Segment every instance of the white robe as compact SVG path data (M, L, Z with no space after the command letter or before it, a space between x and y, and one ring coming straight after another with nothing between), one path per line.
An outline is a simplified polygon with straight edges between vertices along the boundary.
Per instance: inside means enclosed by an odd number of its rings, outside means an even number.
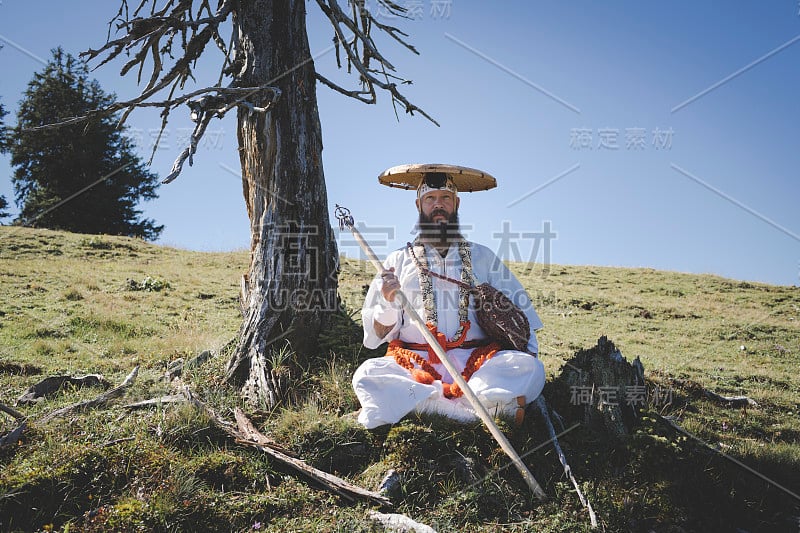
M467 384L492 414L513 415L518 406L516 398L524 394L527 402L535 400L541 392L545 381L544 367L539 359L531 354L539 353L535 331L543 325L522 285L493 252L484 246L470 242L473 271L476 284L487 282L504 293L526 313L531 329L528 353L511 350L501 350L473 374ZM453 379L442 364L432 365L443 378L429 385L415 381L408 370L402 367L392 357L370 358L359 366L353 377L353 386L362 407L357 420L368 428L395 423L412 411L438 413L462 421L473 421L478 418L466 398L447 399L443 393L442 382L452 383ZM391 304L381 296L381 277L376 275L369 288L362 311L365 347L372 349L397 338L410 343L425 343L424 337L414 324L405 316L397 299ZM417 267L407 248L393 251L384 262L385 269L393 268L404 292L419 315L425 318ZM458 328L459 289L457 285L431 276L438 316L438 330L451 340ZM457 245L453 244L444 258L431 247L426 247L427 267L432 271L460 281L462 267ZM448 351L448 356L460 373L463 369L473 350L456 348ZM471 324L466 340L487 338L477 322L471 300L467 316ZM385 337L379 337L372 326L375 319L382 324L394 326ZM416 352L427 359L427 351Z

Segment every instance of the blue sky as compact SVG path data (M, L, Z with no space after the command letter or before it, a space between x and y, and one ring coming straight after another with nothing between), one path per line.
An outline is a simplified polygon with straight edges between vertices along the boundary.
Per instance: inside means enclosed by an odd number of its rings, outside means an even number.
M552 1L399 0L415 14L415 21L382 19L402 27L422 55L415 56L384 38L382 49L403 77L413 80L404 93L442 124L438 128L420 116L396 118L388 98L380 94L377 106L367 106L317 86L324 145L323 158L331 213L336 202L350 208L381 256L409 241L416 216L413 193L378 186L377 175L389 166L417 162L443 162L480 168L496 176L499 187L493 191L462 195L461 218L469 236L512 259L567 264L644 267L800 286L800 149L796 146L800 113L800 0L781 0L765 3L748 0L699 2ZM160 199L142 204L145 215L166 226L160 243L196 250L229 250L249 247L249 231L238 173L234 116L212 124L194 163L173 183L159 188ZM27 82L59 44L74 55L105 42L107 20L117 11L115 2L88 1L75 11L67 3L2 0L0 11L1 66L0 99L13 116ZM319 72L341 81L330 46L332 33L314 1L308 3L309 38ZM191 124L187 114L175 114L152 165L155 172L166 176ZM93 72L105 90L126 99L136 93L135 80L119 78L119 65L110 65ZM155 112L139 112L127 121L146 158L158 123ZM0 161L0 194L14 198L7 156ZM213 79L217 56L199 69L200 78ZM340 242L341 253L361 255L349 238ZM543 239L546 228L556 235Z

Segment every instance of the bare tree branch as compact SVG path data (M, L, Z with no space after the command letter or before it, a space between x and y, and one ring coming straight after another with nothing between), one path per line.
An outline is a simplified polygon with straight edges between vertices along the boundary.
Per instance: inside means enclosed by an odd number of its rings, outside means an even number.
M93 399L73 404L57 409L46 414L39 419L36 423L44 423L58 417L63 416L72 412L87 409L104 405L112 399L122 396L125 392L134 382L138 374L139 367L137 365L126 377L121 384L114 388L109 390Z
M360 76L360 82L366 89L359 91L348 91L317 73L317 78L324 84L340 93L366 103L376 103L375 86L390 93L393 102L399 102L409 114L419 113L438 126L438 122L420 108L413 104L398 91L396 83L390 82L388 78L401 79L386 72L395 70L391 63L380 54L370 34L373 25L389 35L414 53L418 53L416 49L403 39L404 33L396 28L379 23L367 9L360 7L358 17L351 17L344 13L336 0L315 0L320 8L329 20L334 30L334 41L337 53L337 63L340 67L339 47L344 50L348 63L348 70L353 66ZM405 16L405 9L392 2L381 0L380 3L398 16ZM370 62L373 58L378 61L379 68L370 67ZM345 34L346 29L353 35L350 40ZM383 75L386 81L381 81L377 75ZM411 83L403 79L400 83ZM369 98L363 97L370 94Z
M364 103L371 104L375 103L375 94L368 91L353 91L345 89L329 80L319 73L316 73L316 78L325 85L334 90L344 95L358 100ZM368 98L364 97L364 95L372 95Z
M245 107L251 112L264 112L278 100L281 91L273 86L238 87L238 36L235 22L228 45L219 34L219 26L230 18L237 5L235 0L218 0L218 8L213 12L208 0L202 0L194 13L192 0L168 0L158 9L156 0L141 0L131 14L127 0L122 0L119 10L109 22L107 42L98 49L90 49L79 55L88 61L99 59L97 68L125 54L132 56L121 68L122 77L136 68L137 83L148 80L138 96L77 117L66 118L58 122L29 129L37 131L91 121L121 112L118 123L121 127L134 109L145 107L161 108L161 127L148 163L152 162L171 112L184 103L189 105L195 125L187 147L178 155L169 174L162 182L169 183L179 175L185 162L193 163L193 156L212 118L221 118L234 107ZM318 73L316 77L321 83L342 94L368 104L377 103L376 87L389 92L394 107L397 102L410 114L419 113L438 126L438 122L403 96L398 89L398 84L411 83L394 74L396 68L380 52L371 35L371 29L377 28L414 53L419 52L404 38L408 36L398 29L381 23L359 2L352 2L352 15L346 14L336 0L315 0L334 28L337 63L341 68L340 47L344 50L349 70L355 68L361 89L348 90ZM224 56L217 84L174 97L193 76L192 68L211 40ZM407 18L405 8L390 0L377 0L382 7L395 16ZM178 43L183 51L170 66L165 65L166 58L172 59L173 46ZM157 94L168 89L168 97L159 101L149 101ZM229 75L234 80L226 87L222 87L222 78ZM112 26L124 34L112 40Z
M127 32L123 37L109 41L97 50L90 49L81 54L90 60L107 51L115 48L99 66L117 57L123 50L130 49L142 40L147 40L149 45L141 47L146 50L155 36L157 42L165 33L175 34L179 31L190 29L195 30L202 26L216 27L227 19L233 8L232 2L228 1L223 3L216 14L203 19L189 20L184 18L190 15L191 2L183 2L168 16L163 16L164 10L158 14L147 17L138 17L128 20L127 16L123 18L120 11L110 23L111 26L115 21L119 21L117 29L125 28Z
M125 113L118 123L123 125L127 117L132 110L139 107L159 107L172 110L195 97L204 94L214 92L235 97L226 111L245 102L245 99L262 92L271 92L270 103L280 97L280 90L275 87L265 85L254 87L206 87L168 100L148 102L142 101L141 96L131 100L122 102L117 102L105 108L93 111L78 117L71 117L58 122L27 129L26 131L38 131L52 129L88 121L113 114L124 109Z
M372 16L367 9L361 9L361 16L358 20L366 21L365 30L359 28L357 20L346 15L341 9L336 0L328 0L330 5L326 4L325 0L317 0L318 5L334 25L342 24L348 28L354 35L352 43L353 48L356 49L356 45L359 41L362 46L362 58L374 58L391 70L395 70L394 66L379 53L369 33L369 21ZM356 8L354 4L353 8L355 14Z
M280 89L268 86L253 88L231 88L222 92L223 96L213 96L207 95L197 100L191 100L187 102L192 111L192 119L196 122L196 126L190 137L189 144L178 157L173 165L170 174L163 179L162 183L167 184L174 180L181 172L184 162L188 159L190 167L193 163L193 156L196 151L197 146L211 120L216 117L221 118L231 109L238 106L248 107L249 112L265 112L276 100L280 94ZM244 100L262 91L272 91L273 99L269 100L266 106L258 107ZM227 101L225 96L235 96L231 101ZM165 127L162 123L162 132Z

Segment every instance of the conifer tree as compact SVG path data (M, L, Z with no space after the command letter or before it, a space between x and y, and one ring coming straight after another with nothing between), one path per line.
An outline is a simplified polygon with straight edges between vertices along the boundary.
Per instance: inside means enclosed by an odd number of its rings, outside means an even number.
M41 72L36 73L29 83L17 115L17 125L13 128L10 146L16 202L21 211L17 222L26 226L42 227L85 233L99 233L140 237L150 240L156 239L164 227L142 217L137 205L140 200L157 198L158 177L151 173L136 154L133 144L117 126L118 117L114 115L102 116L88 122L47 130L34 128L111 105L115 97L105 93L96 80L89 79L86 64L60 49L54 49L52 58Z
M0 153L4 153L8 148L8 143L7 130L4 121L4 117L8 114L1 103L0 105ZM8 202L4 196L0 195L0 220L6 218L10 215L6 210L8 207Z
M0 104L0 153L6 152L8 145L8 139L7 134L6 127L4 123L4 118L8 113L2 104Z

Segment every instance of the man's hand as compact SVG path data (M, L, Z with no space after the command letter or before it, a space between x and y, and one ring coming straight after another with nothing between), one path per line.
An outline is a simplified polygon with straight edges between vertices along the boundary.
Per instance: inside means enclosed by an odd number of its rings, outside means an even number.
M394 301L396 293L400 288L400 283L394 273L394 267L391 268L381 273L382 282L381 291L382 296L386 301L390 303ZM386 325L374 320L373 325L375 331L378 336L382 338L386 337L396 324Z
M394 267L389 268L391 269L385 270L381 273L382 282L381 293L384 299L388 302L394 302L395 294L400 288L400 283L394 272Z

